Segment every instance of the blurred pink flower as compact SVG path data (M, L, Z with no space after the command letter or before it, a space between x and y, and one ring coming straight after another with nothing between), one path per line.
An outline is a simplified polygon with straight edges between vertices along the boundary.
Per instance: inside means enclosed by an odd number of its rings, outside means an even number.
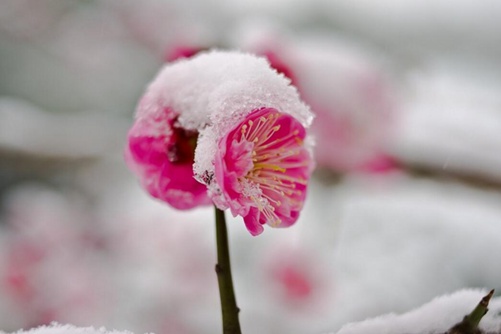
M340 172L355 172L382 173L391 171L397 168L396 162L387 152L386 144L391 136L392 126L392 115L395 108L388 85L383 76L369 64L354 61L352 73L347 73L337 64L333 64L331 71L345 79L329 92L320 93L300 83L299 88L305 95L305 100L309 101L317 116L312 126L312 130L317 138L315 153L316 160L319 166ZM357 60L354 56L350 61ZM324 97L320 97L323 93Z
M108 306L104 302L107 297L103 297L103 291L110 291L103 270L103 248L96 241L103 237L102 231L97 231L92 223L96 217L92 214L86 214L78 196L66 196L39 186L31 185L17 188L7 195L4 214L5 228L1 233L5 237L0 254L0 293L3 297L5 313L16 314L5 326L12 328L27 327L50 323L51 321L74 322L99 321L107 315Z
M307 245L308 241L294 242L288 241L275 243L261 250L266 257L262 256L261 265L256 268L260 274L258 280L261 284L263 294L270 299L266 302L286 311L289 317L295 317L297 322L300 318L316 321L326 317L337 300L334 273L329 265L330 258L324 254L318 254L318 245Z
M219 141L215 159L215 180L219 185L226 203L234 216L239 215L243 217L246 227L253 236L262 233L264 223L274 227L286 227L292 225L297 220L305 199L308 180L313 169L312 157L303 144L306 134L305 128L296 119L273 108L262 108L249 113L245 119L226 134Z
M278 267L273 273L275 279L281 283L286 297L292 300L298 300L307 299L312 294L313 286L306 274L297 268L289 264Z
M331 287L327 282L328 275L321 269L322 261L306 253L305 250L281 246L275 250L271 250L270 257L265 268L265 278L269 283L268 289L276 301L289 308L304 311L314 309L320 312L325 297L331 294Z
M175 46L171 48L168 48L166 52L165 51L164 60L167 62L171 62L179 59L186 58L190 58L197 54L197 53L208 49L199 46L185 45L180 44Z
M311 130L316 139L315 152L314 157L319 167L342 173L355 172L382 173L398 168L394 160L388 154L388 144L392 136L394 114L397 107L394 89L380 59L368 50L333 39L317 38L292 38L285 32L280 30L273 24L261 24L251 25L241 32L238 41L243 44L243 49L266 57L273 68L290 79L292 84L296 86L302 98L316 114Z
M183 210L212 203L207 195L206 186L193 179L193 172L194 152L199 132L195 130L187 130L179 126L176 121L178 115L169 108L163 108L161 113L149 114L143 117L138 117L128 134L128 143L125 154L126 161L130 169L137 174L143 187L154 197L166 202L175 208ZM149 107L151 101L146 97L139 103L138 114Z

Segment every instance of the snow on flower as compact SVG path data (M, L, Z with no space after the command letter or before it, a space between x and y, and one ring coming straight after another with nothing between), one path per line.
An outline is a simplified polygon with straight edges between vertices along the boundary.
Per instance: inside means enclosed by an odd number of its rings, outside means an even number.
M311 143L306 134L306 129L311 123L313 116L306 105L300 100L297 90L291 85L289 79L273 70L265 59L250 55L234 53L208 53L205 57L212 73L207 78L212 80L212 84L207 85L208 102L202 106L209 108L207 126L200 129L200 135L196 149L194 170L197 179L207 185L209 194L216 206L223 210L229 208L234 216L242 216L248 229L252 235L259 235L263 230L262 224L284 227L292 225L297 219L306 195L306 185L313 167L310 149ZM203 57L197 56L193 61L201 61Z
M129 133L126 159L131 169L138 174L142 184L152 196L160 199L179 209L187 209L210 203L211 198L220 209L231 208L233 214L243 216L246 224L252 234L256 235L262 232L262 224L267 223L273 226L289 226L297 220L306 193L306 183L312 170L311 155L305 129L311 123L313 116L288 79L271 68L266 60L252 55L235 52L212 51L200 53L188 59L182 59L166 65L150 86L139 104L135 123ZM241 193L240 181L246 183L245 193ZM236 174L237 182L229 182ZM257 154L253 158L247 154ZM235 140L241 144L234 145ZM254 194L247 193L253 189Z
M234 216L239 215L243 216L246 227L252 235L257 235L263 232L263 223L276 227L284 227L289 226L297 220L306 195L307 182L312 169L312 161L311 156L304 144L306 133L305 128L291 116L272 108L262 108L251 113L239 124L219 140L215 161L215 181L220 185L224 199Z

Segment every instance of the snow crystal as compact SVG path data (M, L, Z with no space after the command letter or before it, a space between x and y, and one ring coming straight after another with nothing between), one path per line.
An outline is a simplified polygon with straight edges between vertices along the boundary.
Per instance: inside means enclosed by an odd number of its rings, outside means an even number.
M450 295L441 296L418 308L402 315L389 314L360 322L348 324L340 329L336 334L370 334L376 333L383 334L405 334L444 333L454 325L462 320L465 315L469 314L480 301L487 291L479 290L461 290ZM498 297L492 300L489 307L490 311L485 315L480 324L480 328L488 332L495 331L499 331L501 324L501 317L498 312L501 306L501 298Z
M72 325L64 325L53 323L48 326L42 326L34 328L27 330L20 330L16 332L13 332L13 334L132 334L132 332L128 331L107 330L102 327L98 329L91 327L76 327ZM6 334L6 332L0 331L0 334Z

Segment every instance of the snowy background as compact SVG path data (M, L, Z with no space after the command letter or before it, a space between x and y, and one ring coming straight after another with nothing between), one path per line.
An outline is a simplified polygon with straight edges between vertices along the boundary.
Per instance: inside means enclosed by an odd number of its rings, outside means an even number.
M316 125L318 169L311 182L307 204L297 225L287 229L267 229L260 237L251 237L241 220L228 217L235 286L244 333L383 333L378 320L351 326L344 325L389 313L404 314L439 296L467 288L501 289L501 128L501 2L494 0L473 1L429 0L384 1L352 0L231 0L188 1L134 0L5 0L0 3L0 329L8 332L54 322L162 334L220 333L220 315L216 276L213 213L210 208L179 212L148 197L125 166L122 155L126 135L139 97L162 64L185 51L211 48L236 49L268 56L270 63L290 77L304 99L318 115ZM420 313L427 317L451 305L456 322L477 303L483 292L474 290L440 300ZM416 312L402 317L383 318L383 328L392 322L400 332L415 333Z

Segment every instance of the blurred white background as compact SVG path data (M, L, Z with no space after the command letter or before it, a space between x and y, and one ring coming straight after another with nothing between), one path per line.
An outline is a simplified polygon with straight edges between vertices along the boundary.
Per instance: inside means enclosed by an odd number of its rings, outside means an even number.
M164 63L189 51L214 48L235 49L267 56L273 66L289 77L318 116L313 128L317 142L318 168L311 183L305 210L296 225L287 229L266 229L262 236L251 238L240 219L228 217L235 286L245 333L306 333L335 332L344 324L390 312L406 312L442 294L468 287L501 288L501 268L492 260L501 257L501 73L501 1L408 0L404 1L252 0L144 0L3 0L0 4L0 330L11 331L56 321L81 326L100 326L161 334L220 333L220 319L215 264L212 208L181 212L149 198L123 163L122 153L128 128L132 123L135 106L145 87Z

